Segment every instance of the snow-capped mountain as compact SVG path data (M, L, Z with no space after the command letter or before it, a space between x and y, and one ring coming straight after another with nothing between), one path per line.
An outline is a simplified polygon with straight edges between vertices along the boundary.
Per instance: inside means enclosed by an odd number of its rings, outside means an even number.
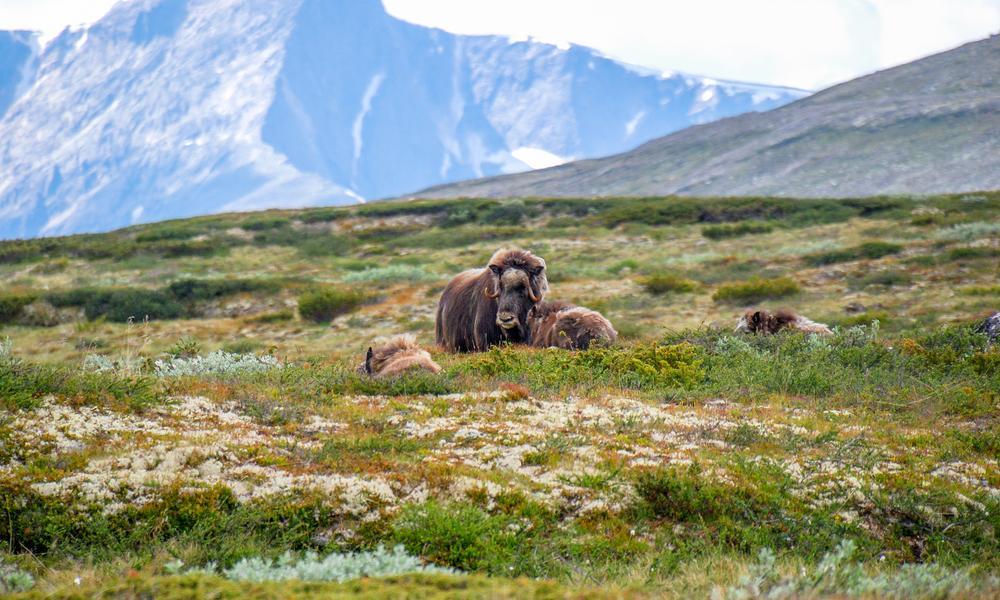
M0 119L17 97L23 94L33 82L39 51L37 40L32 32L22 31L0 31Z
M230 210L346 203L391 196L450 181L514 172L623 151L664 133L743 112L770 109L806 95L800 90L724 82L681 74L653 73L611 60L589 48L556 46L495 36L461 36L404 22L387 14L379 0L135 0L118 3L104 18L85 30L63 32L39 54L29 42L26 58L14 59L0 40L0 91L12 90L6 111L0 97L0 238L103 230L138 222Z

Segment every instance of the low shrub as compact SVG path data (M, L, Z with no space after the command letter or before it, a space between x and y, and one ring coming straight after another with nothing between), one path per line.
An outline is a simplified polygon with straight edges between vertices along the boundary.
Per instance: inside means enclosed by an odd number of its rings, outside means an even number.
M85 303L84 308L87 318L92 320L101 317L114 322L126 322L132 319L139 320L148 319L176 319L185 315L185 308L170 295L161 291L138 288L112 288L97 291Z
M635 492L654 516L676 522L695 522L708 521L729 515L741 516L745 512L755 512L754 499L734 487L713 481L701 475L700 467L695 463L685 468L668 468L642 473L638 478L635 485Z
M271 280L247 279L185 279L170 284L167 288L167 292L179 301L188 302L210 300L240 293L257 292L278 292L281 288L281 283Z
M242 222L240 225L243 229L251 231L262 231L283 228L291 224L289 217L269 216L261 216L251 217Z
M290 310L281 310L278 311L261 314L246 318L248 322L265 324L289 321L294 319L294 313Z
M691 388L704 378L700 354L692 344L661 344L652 341L621 347L593 347L585 351L571 352L550 349L535 351L509 346L496 346L489 351L471 357L463 366L466 370L481 375L514 379L536 389L541 388L559 389L563 386L600 383L630 388Z
M663 273L655 273L639 279L638 282L648 293L655 295L663 295L669 293L684 293L693 291L698 287L695 282L673 273L661 272Z
M819 266L865 259L871 260L898 253L904 249L902 245L886 242L877 241L867 242L853 247L813 254L804 257L804 261L811 266Z
M852 561L858 546L851 540L843 540L834 551L826 554L816 565L803 568L793 575L786 577L778 567L776 556L772 550L765 548L759 552L758 561L736 585L716 592L713 597L737 600L752 598L786 599L832 597L919 599L985 597L1000 593L1000 579L994 575L973 576L969 570L948 568L942 565L931 563L905 564L893 571L872 573L864 564Z
M1000 249L989 247L956 247L948 250L945 256L947 261L956 261L995 258L1000 257Z
M379 545L374 551L340 554L331 554L323 558L313 552L307 552L300 557L288 552L275 560L256 557L241 559L231 567L222 570L220 574L230 580L239 581L259 582L296 580L301 581L332 581L341 582L368 577L383 577L413 573L429 573L458 574L456 570L423 564L420 558L407 554L403 546L397 546L390 551ZM197 573L216 573L215 568L195 569ZM183 564L173 563L170 570L178 574Z
M155 372L157 376L164 377L199 376L216 375L227 376L263 372L282 368L282 364L275 357L268 355L259 356L251 354L233 354L221 350L211 353L206 356L195 356L189 357L179 356L155 361Z
M412 553L424 557L435 564L467 571L500 571L496 566L509 560L516 550L518 536L507 529L507 519L500 516L491 516L475 506L467 504L440 505L434 501L406 508L394 522L392 535L394 540Z
M149 226L149 228L138 233L135 238L136 242L145 243L156 242L168 240L178 241L182 240L186 240L208 232L207 228L200 224L189 223L185 222L180 222L176 223Z
M716 240L745 236L746 235L770 233L774 229L772 225L766 223L749 221L733 224L726 224L709 226L702 228L701 232L703 236L709 239Z
M32 294L2 294L0 297L0 324L10 323L15 321L21 316L23 309L35 300L36 296Z
M486 212L481 218L481 222L486 224L509 225L520 225L526 217L528 213L528 209L522 200L512 200L503 202Z
M713 295L713 300L717 302L724 302L748 304L753 304L763 301L783 298L798 294L801 290L800 286L792 279L785 277L769 279L755 277L743 282L723 285L719 287Z
M861 289L873 286L907 286L913 283L913 277L908 273L903 271L885 270L858 276L852 276L848 278L848 284L851 289Z
M354 290L335 288L321 288L307 291L300 296L298 301L299 313L302 318L318 323L327 322L338 316L354 311L362 304L365 298L364 294Z
M35 583L33 576L29 573L20 569L16 565L9 564L0 559L0 593L7 594L25 592L31 589Z

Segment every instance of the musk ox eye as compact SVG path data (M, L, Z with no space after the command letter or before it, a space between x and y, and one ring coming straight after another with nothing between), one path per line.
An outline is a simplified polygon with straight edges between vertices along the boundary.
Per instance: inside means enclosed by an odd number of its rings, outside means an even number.
M498 276L502 275L503 270L501 266L495 265L489 265L490 270L496 275Z

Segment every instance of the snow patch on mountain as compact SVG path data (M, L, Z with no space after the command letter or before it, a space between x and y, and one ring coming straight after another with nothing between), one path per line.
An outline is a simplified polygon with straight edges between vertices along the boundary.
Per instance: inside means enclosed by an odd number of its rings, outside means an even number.
M573 159L564 158L540 148L520 147L511 152L512 156L526 165L531 169L539 169L561 165Z

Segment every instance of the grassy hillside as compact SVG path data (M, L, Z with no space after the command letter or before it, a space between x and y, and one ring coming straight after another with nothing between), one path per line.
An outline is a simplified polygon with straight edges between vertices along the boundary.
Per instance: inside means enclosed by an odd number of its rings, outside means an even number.
M1000 567L1000 352L969 326L1000 306L1000 192L943 197L834 200L641 198L422 201L354 207L215 216L136 227L108 234L0 243L0 324L0 486L0 593L31 576L38 595L281 597L420 594L477 597L631 595L747 597L781 588L790 596L884 594L900 588L911 597L988 597L1000 590L995 574ZM432 346L435 300L448 279L463 269L482 266L497 247L526 247L548 260L552 297L603 311L622 334L618 346L575 353L507 347L476 355L448 356ZM254 583L238 574L270 567L246 559L371 551L380 545L455 571L336 582ZM409 331L430 348L444 373L375 382L354 371L373 339ZM789 307L838 329L834 338L737 336L729 332L745 306Z

